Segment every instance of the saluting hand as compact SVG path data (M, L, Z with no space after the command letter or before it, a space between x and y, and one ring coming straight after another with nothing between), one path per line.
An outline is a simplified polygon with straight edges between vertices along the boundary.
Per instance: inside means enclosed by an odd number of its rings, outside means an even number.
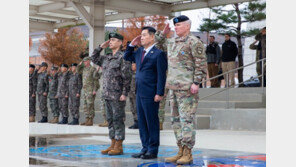
M169 23L168 22L164 28L163 33L165 35L169 33L170 31Z
M110 40L106 41L99 46L104 49L108 47L110 42Z
M135 37L130 44L134 46L138 45L139 46L141 42L141 35L140 35L136 37Z
M47 93L45 92L44 91L43 96L47 96Z

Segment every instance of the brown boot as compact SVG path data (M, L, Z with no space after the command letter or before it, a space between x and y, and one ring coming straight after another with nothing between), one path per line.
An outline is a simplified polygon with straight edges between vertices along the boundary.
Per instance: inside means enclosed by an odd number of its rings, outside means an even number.
M90 121L86 122L85 126L93 126L93 118L89 118L89 120Z
M109 146L106 150L102 150L101 153L105 155L109 153L108 152L112 150L112 148L113 150L116 142L116 140L114 139L112 139L111 142L110 148Z
M86 118L84 123L79 124L82 125L87 125L85 124L89 122L89 118Z
M178 161L177 159L177 164L180 165L191 164L193 161L191 149L190 149L186 146L184 146L183 155Z
M29 122L35 122L35 116L29 116Z
M100 127L108 127L108 122L105 120L104 122L99 124Z
M162 130L163 130L163 123L159 123L159 127L160 125L159 129Z
M183 148L180 143L178 146L179 147L179 151L178 151L177 155L173 156L174 157L165 158L165 162L167 162L174 163L182 157L183 153Z
M59 117L55 117L48 123L58 123L59 121Z
M115 148L111 150L107 153L110 155L119 155L123 154L123 149L122 144L123 140L116 140L116 142L114 147Z

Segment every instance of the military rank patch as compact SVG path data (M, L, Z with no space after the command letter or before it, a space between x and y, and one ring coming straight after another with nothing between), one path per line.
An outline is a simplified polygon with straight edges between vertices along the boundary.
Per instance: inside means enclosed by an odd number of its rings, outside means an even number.
M198 54L202 54L203 50L203 48L199 47L197 49Z

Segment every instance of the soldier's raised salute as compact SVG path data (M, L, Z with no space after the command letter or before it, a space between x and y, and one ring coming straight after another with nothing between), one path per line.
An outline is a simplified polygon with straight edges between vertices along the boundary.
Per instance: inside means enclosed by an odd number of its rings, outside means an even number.
M68 124L73 125L78 125L79 123L79 111L80 101L80 97L82 86L82 77L80 73L79 75L76 68L78 64L74 63L72 64L71 65L71 71L69 79L69 108L73 119L71 123Z
M156 40L167 50L168 62L168 70L166 86L169 89L172 118L172 125L179 149L178 155L165 159L166 162L177 162L177 164L185 164L192 163L193 160L191 151L195 143L195 136L194 121L197 110L199 85L201 83L202 79L206 77L206 63L205 48L200 40L190 33L191 22L187 16L182 15L173 19L174 24L177 37L173 38L166 38L166 36L170 31L168 23L162 32L156 32Z
M109 40L105 42L95 49L92 55L92 62L102 67L103 69L103 87L102 98L105 99L106 110L108 125L109 133L109 137L111 140L111 146L105 150L100 151L103 154L116 155L123 154L123 150L122 143L125 138L125 123L124 125L125 112L124 110L127 96L130 90L131 75L131 64L123 59L123 53L120 48L123 40L123 36L117 33L110 33ZM100 55L102 50L108 47L113 51L105 55Z
M58 88L57 95L59 107L60 113L62 116L62 120L58 123L61 124L67 124L68 122L69 113L68 108L69 89L69 78L68 65L66 64L61 64L61 72L59 75L58 84Z
M88 126L92 126L93 124L93 119L95 115L94 108L94 103L96 95L96 92L99 88L100 87L99 82L99 78L100 78L99 74L96 69L96 68L90 65L91 57L85 57L79 64L77 67L77 69L78 73L82 75L82 92L83 92L82 96L84 104L83 105L83 109L85 113L86 118L84 123L80 124L83 125Z
M43 62L42 63L39 70L37 74L38 74L37 85L37 93L39 105L39 109L41 113L42 117L42 118L39 122L39 123L43 123L48 122L48 114L47 101L47 97L49 89L49 84L48 80L47 67L48 67L47 63Z

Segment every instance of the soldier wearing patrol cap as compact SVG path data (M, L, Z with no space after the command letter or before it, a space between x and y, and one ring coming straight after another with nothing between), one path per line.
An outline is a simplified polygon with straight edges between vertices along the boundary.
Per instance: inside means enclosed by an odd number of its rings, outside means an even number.
M39 123L43 123L48 122L48 118L47 120L48 114L47 101L47 97L49 89L49 84L48 79L47 68L48 66L46 62L42 62L42 63L38 72L37 87L37 93L39 105L39 109L41 113L42 117L42 118L39 122Z
M103 85L102 98L105 99L106 112L107 116L109 135L111 142L111 146L105 150L100 151L103 154L116 155L123 154L123 150L122 143L125 138L125 126L124 122L125 114L124 107L125 109L126 99L130 89L131 76L131 64L123 59L123 54L124 54L121 50L123 40L123 36L117 33L109 33L109 40L100 45L94 51L92 55L92 62L97 65L101 66L103 69ZM108 53L105 55L100 55L102 50L108 47L112 50L112 53Z
M58 82L58 88L56 97L58 98L58 101L60 113L62 116L62 120L57 124L67 124L68 122L69 113L68 108L69 89L69 78L68 65L66 64L61 64L60 69L61 67L61 71L59 75Z
M168 72L166 86L169 90L169 97L171 106L172 120L172 125L179 149L178 155L165 159L166 162L175 162L178 164L187 164L192 163L193 160L191 151L195 143L195 138L194 121L197 110L199 85L201 83L202 79L206 77L206 63L205 48L200 40L190 33L191 22L187 16L182 15L173 19L175 30L177 37L168 39L166 36L170 31L169 24L167 24L162 32L157 32L156 37L157 41L167 50L168 60Z
M77 73L77 68L76 70L77 64L78 63L75 63L71 64L71 71L69 79L69 109L73 119L71 123L68 124L73 125L78 125L79 123L79 113L80 99L80 95L82 87L82 77L81 75Z
M82 96L84 104L83 105L83 109L86 117L85 122L81 123L81 125L90 126L94 125L93 124L93 119L95 115L94 108L94 103L96 95L96 93L100 86L99 83L99 79L100 77L98 72L95 67L94 67L90 65L91 57L88 56L83 58L83 62L82 60L77 67L77 70L80 75L82 75L82 92L83 92Z
M58 98L56 97L58 89L58 67L52 66L50 73L49 80L49 93L48 97L52 114L53 114L53 119L48 123L58 123L59 115L60 115L59 111Z
M36 93L37 79L35 71L34 73L35 67L33 64L30 64L29 67L29 122L35 122L36 108Z

